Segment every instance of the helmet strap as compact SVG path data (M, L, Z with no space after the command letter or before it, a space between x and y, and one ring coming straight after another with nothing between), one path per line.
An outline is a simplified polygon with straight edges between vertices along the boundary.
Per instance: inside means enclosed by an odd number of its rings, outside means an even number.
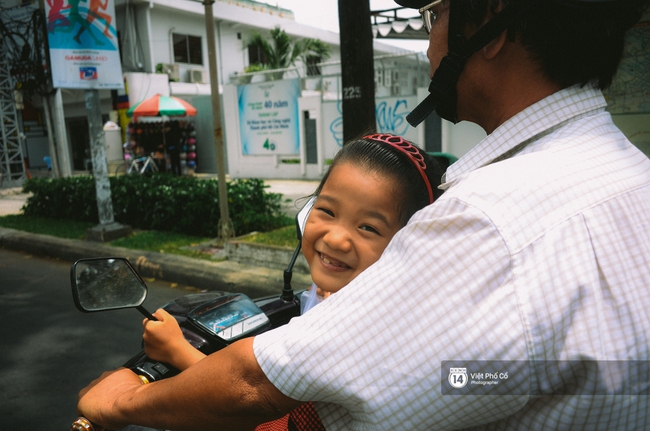
M457 82L468 58L487 44L508 28L511 23L527 6L522 6L521 3L525 3L529 5L535 1L512 3L507 5L489 21L475 32L468 41L463 35L458 9L460 5L459 1L450 0L448 35L448 53L441 61L431 80L429 87L429 94L406 118L410 125L415 127L423 121L435 110L440 117L454 123L458 123L457 110Z

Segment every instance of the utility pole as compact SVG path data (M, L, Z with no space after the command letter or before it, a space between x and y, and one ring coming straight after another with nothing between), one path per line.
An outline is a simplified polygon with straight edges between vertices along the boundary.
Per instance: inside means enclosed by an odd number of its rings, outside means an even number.
M54 129L52 117L52 112L50 100L50 95L43 95L42 98L44 115L46 123L47 131L48 142L48 146L50 157L51 167L53 178L59 178L61 177L58 160L57 154L58 154L53 131Z
M216 56L216 50L213 6L214 0L205 0L203 3L205 7L206 33L207 33L208 53L209 73L211 85L211 95L213 119L213 130L216 152L218 176L220 219L218 223L219 238L225 246L228 239L234 237L234 228L229 216L227 189L225 173L225 161L223 139L223 132L221 118L221 107Z
M358 137L363 133L376 131L374 75L373 42L370 15L370 7L369 0L338 0L339 16L341 57L343 132L344 143Z
M87 230L87 239L96 241L107 242L130 234L131 227L115 222L111 197L111 192L106 159L105 140L105 134L103 129L98 89L87 89L85 93L85 97L90 136L90 144L93 168L93 175L95 179L97 202L99 217L99 225Z
M72 166L69 154L69 150L66 130L65 125L64 111L62 97L62 92L60 88L56 88L54 96L54 100L52 113L54 130L56 134L57 149L57 156L60 175L63 177L68 177L72 176Z

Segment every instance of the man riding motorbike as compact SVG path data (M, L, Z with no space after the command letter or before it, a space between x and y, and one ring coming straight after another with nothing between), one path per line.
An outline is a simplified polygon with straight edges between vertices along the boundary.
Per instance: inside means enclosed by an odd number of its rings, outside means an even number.
M397 0L404 6L420 9L430 38L428 55L433 73L429 97L408 118L415 125L433 111L452 121L473 121L485 129L488 136L446 171L444 196L420 212L394 237L379 261L327 301L281 328L236 343L204 359L176 377L146 385L127 369L106 374L81 392L79 411L101 425L115 428L132 423L176 429L246 429L281 416L304 401L313 401L326 429L453 429L484 426L491 429L646 429L650 421L647 394L650 351L650 261L650 163L611 122L601 90L609 85L622 55L625 32L637 22L648 5L646 0ZM485 396L472 385L460 385L472 372L476 381L485 374L495 375L494 388L505 388L498 396ZM479 362L484 369L470 369Z

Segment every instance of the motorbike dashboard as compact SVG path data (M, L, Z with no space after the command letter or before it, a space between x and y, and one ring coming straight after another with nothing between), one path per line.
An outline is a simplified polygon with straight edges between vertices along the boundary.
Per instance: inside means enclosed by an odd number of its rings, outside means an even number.
M221 297L193 309L188 315L188 319L209 333L229 343L249 335L260 332L270 326L270 320L259 307L245 295L239 294L233 294Z

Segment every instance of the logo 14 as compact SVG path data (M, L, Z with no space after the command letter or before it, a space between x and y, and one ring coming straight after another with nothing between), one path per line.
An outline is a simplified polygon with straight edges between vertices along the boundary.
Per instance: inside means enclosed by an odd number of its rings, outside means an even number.
M468 381L468 377L466 368L450 368L450 372L448 377L448 381L451 386L458 389L462 388L466 385Z

